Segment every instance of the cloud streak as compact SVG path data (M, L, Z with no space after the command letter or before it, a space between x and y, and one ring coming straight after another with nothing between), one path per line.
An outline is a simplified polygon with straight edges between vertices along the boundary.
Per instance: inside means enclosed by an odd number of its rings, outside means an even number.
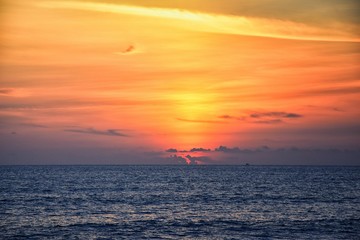
M0 89L0 94L3 95L7 95L12 93L14 91L11 89Z
M217 124L219 123L222 124L227 122L212 120L199 120L189 119L179 118L175 118L179 121L187 122L196 123L206 123Z
M254 113L249 116L252 118L258 118L269 117L286 118L298 118L303 117L299 114L294 113L280 112L265 112L261 113Z
M286 112L274 111L270 111L272 112L255 112L248 114L248 116L241 117L237 117L229 115L222 115L218 117L218 118L226 120L234 120L245 121L254 123L267 124L276 124L285 122L282 120L287 119L294 119L301 118L304 116L296 113Z
M46 1L37 5L44 8L65 9L92 11L110 13L131 15L136 16L160 18L172 20L176 20L189 23L185 27L193 31L199 31L215 33L265 37L285 39L319 41L330 41L359 42L359 37L350 32L339 32L338 30L326 29L310 26L304 24L274 19L258 18L245 17L241 16L213 14L187 11L187 10L164 8L150 8L135 6L89 2L67 1L58 1L54 2Z
M9 115L0 113L0 128L4 127L5 128L21 127L38 128L48 128L50 127L43 124L40 124L36 123L36 119L34 118L24 117L26 116Z
M63 131L67 132L80 133L86 134L103 135L110 136L125 137L129 137L129 135L119 132L119 130L117 129L111 129L105 130L103 131L91 128L88 128L84 129L66 129Z

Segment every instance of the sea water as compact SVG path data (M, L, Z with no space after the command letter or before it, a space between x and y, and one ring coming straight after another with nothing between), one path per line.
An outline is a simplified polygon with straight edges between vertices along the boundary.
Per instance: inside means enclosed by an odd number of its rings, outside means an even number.
M0 171L0 239L6 239L360 239L360 167L238 166L1 166Z

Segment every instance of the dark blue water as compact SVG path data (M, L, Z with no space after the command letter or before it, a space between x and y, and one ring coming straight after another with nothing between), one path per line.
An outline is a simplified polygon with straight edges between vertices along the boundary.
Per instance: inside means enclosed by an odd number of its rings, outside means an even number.
M8 166L0 168L0 239L360 239L360 167L297 167L245 166Z

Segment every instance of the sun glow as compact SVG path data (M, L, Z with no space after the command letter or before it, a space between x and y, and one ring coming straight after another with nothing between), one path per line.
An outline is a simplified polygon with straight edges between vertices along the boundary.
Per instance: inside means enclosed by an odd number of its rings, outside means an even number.
M208 94L201 93L195 92L186 92L184 93L180 93L174 94L173 99L177 105L176 110L176 114L180 116L177 117L190 120L200 120L206 116L215 106L208 104L212 100Z
M359 28L350 12L337 8L338 4L355 9L354 5L340 0L330 8L312 0L292 1L290 5L276 4L285 8L262 9L263 1L193 1L132 1L62 0L5 0L2 22L0 109L0 133L3 143L11 147L26 146L32 151L33 147L45 146L44 150L59 146L68 149L80 148L114 150L125 149L136 152L136 157L130 154L127 159L147 163L160 159L174 153L201 157L209 153L217 162L220 152L196 151L196 148L213 149L221 146L257 149L260 145L274 148L293 147L358 147L359 92ZM146 159L141 155L151 152ZM123 155L115 158L120 162ZM171 148L179 151L164 151Z
M217 122L213 120L219 110L219 107L216 103L216 95L210 93L197 91L190 91L186 92L173 93L168 97L173 104L173 114L174 118L168 127L170 131L180 132L183 133L175 137L174 141L181 146L186 146L184 147L202 145L211 141L205 133L212 129L214 130Z

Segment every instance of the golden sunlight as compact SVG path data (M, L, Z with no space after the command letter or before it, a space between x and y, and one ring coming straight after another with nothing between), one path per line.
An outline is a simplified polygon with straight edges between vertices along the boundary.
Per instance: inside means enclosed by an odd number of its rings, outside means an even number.
M202 145L211 141L204 133L214 128L214 124L218 121L213 120L219 110L220 106L216 104L216 96L213 94L196 90L190 90L187 92L182 91L180 92L174 92L168 96L171 103L172 101L172 114L174 118L167 127L167 131L172 132L174 131L181 132L174 140L179 146L193 146Z
M46 1L38 3L38 6L48 8L70 9L92 11L132 15L136 16L162 18L177 20L188 22L182 26L193 31L198 31L240 35L257 36L286 39L318 41L331 41L360 42L358 36L348 32L330 29L323 29L294 22L271 19L256 18L239 16L212 14L193 12L185 10L161 8L148 8L136 6L114 4L102 3L96 3L73 1Z
M359 115L359 40L357 22L345 14L339 17L339 12L311 0L290 1L293 5L283 5L287 10L270 8L259 11L262 1L204 1L175 1L117 0L104 2L95 0L63 1L23 0L5 0L2 23L0 110L3 140L5 144L24 147L61 146L65 149L79 147L125 149L141 154L145 152L161 152L161 156L168 156L166 149L216 148L220 146L251 148L266 146L274 148L298 147L355 148L359 140L357 135ZM338 4L354 9L353 5L339 0ZM314 11L302 5L304 1L315 7ZM215 163L220 153L212 152ZM288 12L300 11L296 16Z

